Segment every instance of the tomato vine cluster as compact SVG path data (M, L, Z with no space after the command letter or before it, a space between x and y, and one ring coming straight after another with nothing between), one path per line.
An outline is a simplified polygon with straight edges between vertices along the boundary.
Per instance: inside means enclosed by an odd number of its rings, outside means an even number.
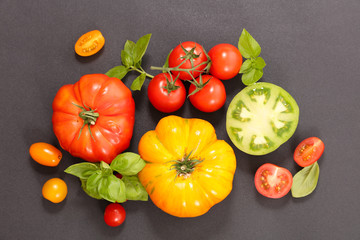
M242 56L239 50L234 46L230 44L219 44L213 47L208 54L200 44L191 41L187 41L176 46L170 53L164 67L150 67L154 70L161 70L167 73L161 73L155 76L150 82L148 88L148 97L153 106L160 111L168 113L173 112L181 108L185 101L186 97L186 92L185 87L182 81L190 83L188 95L190 101L194 107L203 112L212 112L216 111L222 107L226 100L226 93L224 85L221 80L227 80L233 78L239 73L242 63Z

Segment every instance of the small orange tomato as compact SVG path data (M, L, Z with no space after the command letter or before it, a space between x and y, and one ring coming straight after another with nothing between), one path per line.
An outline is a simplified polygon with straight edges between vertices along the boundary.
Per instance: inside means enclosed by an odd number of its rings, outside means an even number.
M75 45L75 52L79 55L84 57L93 55L99 51L101 50L105 43L105 39L102 34L99 30L93 30L82 35L77 41Z
M42 142L38 142L31 145L29 151L32 158L41 165L53 167L57 166L62 158L62 154L60 150L59 150L55 147L47 143Z
M65 182L62 179L58 178L53 178L49 180L43 185L42 192L42 194L44 198L54 203L59 203L63 201L67 195L67 186Z

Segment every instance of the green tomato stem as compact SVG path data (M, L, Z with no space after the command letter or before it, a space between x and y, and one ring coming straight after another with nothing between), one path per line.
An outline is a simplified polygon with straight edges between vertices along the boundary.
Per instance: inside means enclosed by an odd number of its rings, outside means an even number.
M131 66L130 69L133 70L134 70L142 74L144 74L142 73L146 74L146 76L152 79L153 77L154 79L154 76L145 72L142 68L140 69L137 68L133 66Z

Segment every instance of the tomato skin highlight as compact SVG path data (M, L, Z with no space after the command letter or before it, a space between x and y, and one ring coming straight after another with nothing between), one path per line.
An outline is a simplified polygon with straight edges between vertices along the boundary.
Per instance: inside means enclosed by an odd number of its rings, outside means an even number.
M104 214L104 220L107 225L113 227L115 227L119 226L125 221L126 217L126 213L124 208L121 204L117 203L110 203L106 208Z
M33 160L40 164L45 166L54 167L58 166L58 165L62 158L62 154L60 150L59 150L55 147L47 143L41 142L37 142L39 143L35 143L30 146L29 152Z
M225 104L226 100L226 91L223 83L218 79L210 75L202 75L202 79L203 83L209 81L202 89L189 97L189 99L193 106L199 110L205 112L213 112L219 109ZM196 88L193 83L189 88L189 94L191 94ZM199 78L197 78L196 81L199 82Z
M290 171L284 168L274 165L275 164L266 163L259 167L255 174L254 180L255 186L258 192L262 195L266 197L275 199L280 198L286 195L291 189L293 179L292 175Z
M211 60L210 74L222 80L227 80L232 78L239 74L240 69L242 65L242 56L239 50L235 46L226 43L222 43L215 46L210 50L208 54Z
M320 139L316 137L311 137L302 141L297 147L294 152L293 156L294 160L298 165L302 167L306 167L311 165L317 161L320 158L324 151L325 146L321 139Z
M89 56L93 55L100 51L103 47L105 43L105 39L102 34L99 30L94 30L84 34L79 38L75 44L75 52L80 56L86 57Z
M167 86L167 78L170 82L176 78L167 73L162 73L155 76L150 82L148 88L148 96L149 100L154 107L161 112L168 113L176 111L182 107L185 101L186 97L186 91L184 85L180 79L177 79L174 85L180 87L173 91L171 91L169 95L168 92L164 87Z
M194 54L199 55L199 57L193 59L193 67L197 66L201 64L200 66L196 68L196 71L191 71L191 75L192 74L194 78L198 77L200 74L205 68L207 64L203 63L207 61L207 57L201 45L195 42L189 41L180 44L172 50L171 54L170 52L168 63L170 68L176 67L181 64L184 60L180 59L186 55L186 54L182 48L182 47L186 49L186 51L190 51L191 49L195 47ZM172 71L173 76L177 76L179 73L179 78L182 80L189 80L193 79L189 73L182 71ZM186 60L179 68L184 69L191 69L192 67L190 60Z
M50 179L43 185L42 192L43 197L48 200L54 203L59 203L63 201L66 198L67 194L67 186L65 182L62 179L58 178L53 178L51 179Z

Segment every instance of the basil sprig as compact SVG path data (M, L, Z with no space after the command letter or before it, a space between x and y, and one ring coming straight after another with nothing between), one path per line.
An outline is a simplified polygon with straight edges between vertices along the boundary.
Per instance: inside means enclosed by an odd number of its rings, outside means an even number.
M243 30L240 37L238 43L238 48L243 57L248 59L243 62L241 67L240 72L238 72L242 74L242 81L245 85L249 85L254 83L261 79L263 75L263 69L266 65L266 64L263 58L259 56L261 52L261 48L257 41L244 29Z
M85 162L72 165L67 168L65 172L80 178L82 190L92 198L100 199L104 199L108 201L121 203L127 200L133 200L148 201L148 195L145 189L141 184L136 174L141 171L145 166L145 162L138 154L127 152L119 155L112 161L110 165L104 162L94 163ZM121 179L114 175L114 170L122 175Z
M315 163L311 165L304 168L297 173L295 175L293 178L293 182L291 190L292 196L295 198L299 198L304 197L312 193L315 189L317 185L320 169L319 171L319 166L317 162L315 162Z
M121 60L123 65L118 66L114 67L105 74L110 77L115 77L121 80L125 77L128 72L132 71L136 71L141 74L132 82L130 89L134 91L136 90L140 90L146 78L146 77L153 78L154 76L145 72L145 71L141 66L142 59L147 49L151 36L151 34L147 34L138 39L136 43L130 40L126 40L123 51L121 49Z

